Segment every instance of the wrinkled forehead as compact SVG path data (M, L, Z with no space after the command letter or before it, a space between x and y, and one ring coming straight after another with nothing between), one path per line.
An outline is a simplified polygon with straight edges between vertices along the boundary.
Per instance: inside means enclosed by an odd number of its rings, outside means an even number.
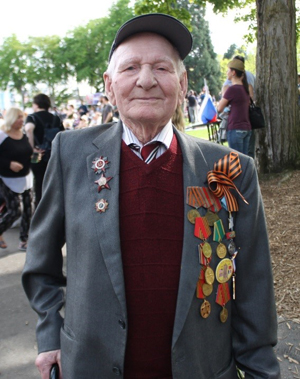
M145 32L132 35L122 42L116 49L111 59L118 63L123 60L132 58L142 56L146 49L147 57L151 56L155 60L167 60L172 61L175 63L181 60L178 52L176 48L171 44L169 40L162 36L154 33Z

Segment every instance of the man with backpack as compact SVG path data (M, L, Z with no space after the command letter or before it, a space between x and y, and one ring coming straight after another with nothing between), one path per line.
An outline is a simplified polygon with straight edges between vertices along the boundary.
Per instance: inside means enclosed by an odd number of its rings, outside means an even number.
M52 141L58 132L64 130L62 123L59 117L49 112L49 108L51 107L51 103L50 99L47 95L40 93L33 98L33 106L34 113L27 117L25 125L25 130L31 144L34 149L34 153L32 161L32 169L35 179L34 183L35 197L35 208L36 208L41 198L42 190L42 185L44 176L51 153L51 147Z

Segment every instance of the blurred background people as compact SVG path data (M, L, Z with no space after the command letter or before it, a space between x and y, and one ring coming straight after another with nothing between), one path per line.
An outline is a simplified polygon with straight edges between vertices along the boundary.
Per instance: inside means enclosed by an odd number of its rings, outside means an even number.
M197 119L197 99L195 95L193 90L190 90L188 93L187 100L188 98L188 110L190 123L195 123Z
M113 106L110 104L108 99L107 96L103 95L102 97L101 95L100 101L103 106L102 111L102 119L101 123L104 124L108 123L113 121Z
M36 208L41 198L43 180L51 152L51 143L56 134L64 129L61 119L57 116L49 112L49 108L51 107L51 103L50 99L47 95L40 93L33 98L33 107L34 113L26 117L25 130L31 145L34 150L34 152L42 155L41 159L32 164L32 169L34 176L35 208Z
M31 190L33 183L33 176L30 170L30 163L33 149L29 142L27 137L22 130L24 119L23 113L20 109L13 107L8 110L5 116L4 123L0 131L0 190L1 198L4 199L6 211L2 215L0 219L0 248L6 248L7 246L2 235L21 215L20 202L19 193L22 197L23 207L20 229L20 237L19 250L26 252L28 235L32 212L31 199L32 201Z
M99 125L101 124L102 118L101 113L97 111L96 111L92 114L91 119L91 120L88 126L90 127L94 126Z
M78 111L79 115L82 116L88 114L88 109L86 105L85 105L83 101L81 101L81 105L79 106Z
M218 105L218 112L221 113L230 104L230 112L228 117L227 132L227 136L229 147L247 155L248 153L249 143L252 131L251 130L251 125L249 119L249 110L250 98L248 85L244 67L244 62L238 59L233 59L228 64L227 78L233 83L226 91L223 96Z

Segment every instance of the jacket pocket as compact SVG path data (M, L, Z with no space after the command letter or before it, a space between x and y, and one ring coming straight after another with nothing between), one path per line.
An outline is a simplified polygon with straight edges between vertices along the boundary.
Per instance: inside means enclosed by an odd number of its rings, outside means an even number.
M232 360L229 366L223 371L214 378L218 379L238 379L236 366L234 360Z

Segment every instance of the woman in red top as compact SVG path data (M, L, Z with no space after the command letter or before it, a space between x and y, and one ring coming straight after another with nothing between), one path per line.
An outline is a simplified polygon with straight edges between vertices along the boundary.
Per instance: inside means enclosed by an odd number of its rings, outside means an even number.
M221 113L225 107L230 106L230 111L228 119L227 132L227 136L229 147L247 155L248 151L249 143L252 131L251 130L251 125L249 119L249 110L250 98L247 80L245 73L244 63L238 59L234 59L228 63L227 78L232 81L232 86L227 89L218 105L218 112Z

